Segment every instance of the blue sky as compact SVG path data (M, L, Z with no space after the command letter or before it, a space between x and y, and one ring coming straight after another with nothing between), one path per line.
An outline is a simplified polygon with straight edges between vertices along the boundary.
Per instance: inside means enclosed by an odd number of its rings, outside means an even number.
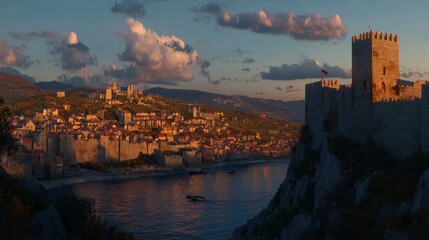
M349 1L341 0L320 1L312 0L235 0L213 1L179 0L82 0L68 1L62 0L12 1L0 0L0 67L4 69L15 69L40 81L60 80L98 87L115 80L124 83L133 83L142 88L159 86L173 88L195 89L231 95L236 94L290 101L304 98L304 83L320 80L320 68L328 70L330 77L349 82L351 63L351 35L370 29L400 34L400 61L402 78L410 80L429 79L429 13L429 2L422 0L378 0Z

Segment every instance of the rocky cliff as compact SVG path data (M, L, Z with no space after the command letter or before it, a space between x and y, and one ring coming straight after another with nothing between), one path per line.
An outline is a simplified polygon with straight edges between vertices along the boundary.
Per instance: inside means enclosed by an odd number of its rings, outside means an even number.
M290 240L299 239L426 239L429 233L429 155L418 153L407 159L397 160L378 147L374 146L370 140L365 144L353 144L350 140L335 133L327 132L319 150L317 151L310 149L311 133L304 131L301 140L297 145L287 173L286 178L267 207L255 217L234 231L231 239L286 239Z

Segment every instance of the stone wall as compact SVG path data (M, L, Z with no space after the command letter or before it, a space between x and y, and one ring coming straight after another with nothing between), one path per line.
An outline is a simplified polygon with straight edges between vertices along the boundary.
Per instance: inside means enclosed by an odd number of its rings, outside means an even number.
M422 88L421 110L421 150L424 152L429 152L429 85L423 85Z
M159 147L156 143L141 141L143 142L130 142L125 140L113 139L106 137L102 137L99 139L92 138L86 139L76 139L66 133L52 134L47 135L43 133L34 134L34 140L33 149L41 149L46 151L55 156L58 155L63 157L66 165L89 161L115 161L119 160L124 161L136 158L139 154L141 152L145 154L153 154L154 150Z
M374 102L384 99L388 99L398 94L395 89L397 81L399 78L399 36L397 35L387 33L370 31L352 37L352 80L353 94L354 98L360 98L364 95L370 94L369 95Z
M420 150L421 140L421 100L410 100L408 101L402 100L400 101L390 101L374 103L373 107L372 136L373 140L395 157L399 158L408 156Z
M321 148L320 144L323 140L324 122L328 122L334 127L336 127L338 123L337 100L337 93L340 86L338 80L323 80L321 81L306 85L306 103L305 110L306 112L305 117L306 123L309 127L313 134L312 148L317 149Z

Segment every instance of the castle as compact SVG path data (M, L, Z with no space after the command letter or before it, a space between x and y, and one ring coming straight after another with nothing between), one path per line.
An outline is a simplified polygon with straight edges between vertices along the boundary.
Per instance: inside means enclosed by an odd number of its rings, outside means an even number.
M419 80L415 82L400 80L399 67L399 35L372 31L368 31L352 37L352 86L339 84L339 80L323 80L305 85L305 97L306 101L305 110L305 122L309 127L313 135L313 140L311 145L312 149L320 149L325 136L324 132L335 130L340 134L346 136L356 142L362 143L370 140L387 151L393 156L399 158L408 156L418 151L429 152L429 86L428 81Z
M106 87L104 92L97 91L89 94L90 99L91 98L100 99L105 99L107 103L112 104L118 103L118 100L114 100L120 97L123 97L127 99L138 99L143 96L144 96L144 94L143 90L135 90L133 84L127 84L129 85L125 88L122 87L117 85L115 81L112 84Z

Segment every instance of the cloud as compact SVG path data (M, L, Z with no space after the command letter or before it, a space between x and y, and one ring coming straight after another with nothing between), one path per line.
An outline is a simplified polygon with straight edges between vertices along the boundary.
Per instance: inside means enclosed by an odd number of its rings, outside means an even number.
M212 63L208 60L203 60L200 65L201 73L202 76L207 77L207 78L210 83L211 78L210 75L210 71L209 73L208 69L211 64Z
M17 47L15 46L9 46L8 42L7 41L0 38L0 66L3 67L17 67L25 69L32 65L34 63L29 56L24 55L24 46Z
M401 72L400 76L404 78L422 78L429 75L429 72L422 71L421 69L417 68L418 69L406 68L402 66L401 68Z
M194 17L191 19L195 22L210 22L211 20L211 16L209 15L217 15L221 13L222 12L222 8L221 7L218 3L212 2L208 3L201 6L196 6L191 8L191 12L192 11L198 14Z
M58 56L57 63L63 70L70 71L76 71L81 69L89 65L97 65L97 58L89 55L89 47L84 44L78 40L78 36L75 32L71 32L66 34L65 38L61 41L55 41L47 44L50 46L49 52L51 55Z
M240 56L251 53L253 51L249 50L242 49L238 47L230 51L234 54L236 54Z
M245 71L250 72L250 68L242 68L242 71Z
M111 12L116 13L121 13L134 18L140 18L146 15L146 11L142 0L123 0L120 2L115 1L114 5L110 8Z
M249 64L256 62L255 61L253 58L249 57L248 57L244 59L243 58L242 63Z
M288 35L295 39L304 40L318 40L341 39L345 37L347 31L341 20L340 16L336 14L330 18L323 17L322 15L318 14L296 15L295 12L285 13L281 12L272 14L262 10L255 12L243 13L236 15L234 13L227 11L216 18L219 25L239 29L248 29L254 32L278 35Z
M160 36L155 32L144 27L143 24L129 17L126 21L128 29L128 33L117 33L126 42L126 48L119 56L119 60L129 63L122 69L118 69L115 65L105 71L105 74L115 77L122 78L131 83L146 82L162 84L176 84L177 81L184 81L191 80L194 76L189 72L200 64L198 53L182 40L174 36Z
M259 80L259 76L255 75L250 79L242 79L234 77L234 78L224 76L216 80L213 80L209 81L209 83L214 85L218 85L222 83L233 82L237 82L248 83L255 82Z
M342 68L337 66L332 66L326 63L322 65L316 60L310 59L304 59L301 63L288 65L289 64L284 64L278 67L274 66L270 66L269 71L260 73L262 79L277 80L293 80L313 78L321 78L321 69L327 71L330 77L345 78L351 78L351 70L346 68Z
M210 2L210 3L203 5L199 7L193 7L191 10L194 12L206 13L213 14L219 14L222 12L222 8L219 4L212 2Z
M287 93L292 92L300 91L302 90L296 89L291 85L287 85L284 89L278 86L275 89L283 93Z
M48 40L54 40L59 38L61 36L56 31L50 30L44 30L46 31L38 32L33 31L28 33L23 33L11 32L10 35L13 39L18 40L24 40L26 41L34 39L35 37L39 37L44 38Z
M320 40L341 39L345 37L347 33L347 30L338 14L336 14L330 17L325 17L318 13L310 14L298 15L294 12L287 13L283 12L273 13L263 10L252 12L248 12L236 14L230 11L223 10L219 4L211 2L200 7L193 7L193 12L210 14L216 17L217 24L221 26L245 30L250 30L257 33L263 34L284 35L288 35L295 39L302 40Z

